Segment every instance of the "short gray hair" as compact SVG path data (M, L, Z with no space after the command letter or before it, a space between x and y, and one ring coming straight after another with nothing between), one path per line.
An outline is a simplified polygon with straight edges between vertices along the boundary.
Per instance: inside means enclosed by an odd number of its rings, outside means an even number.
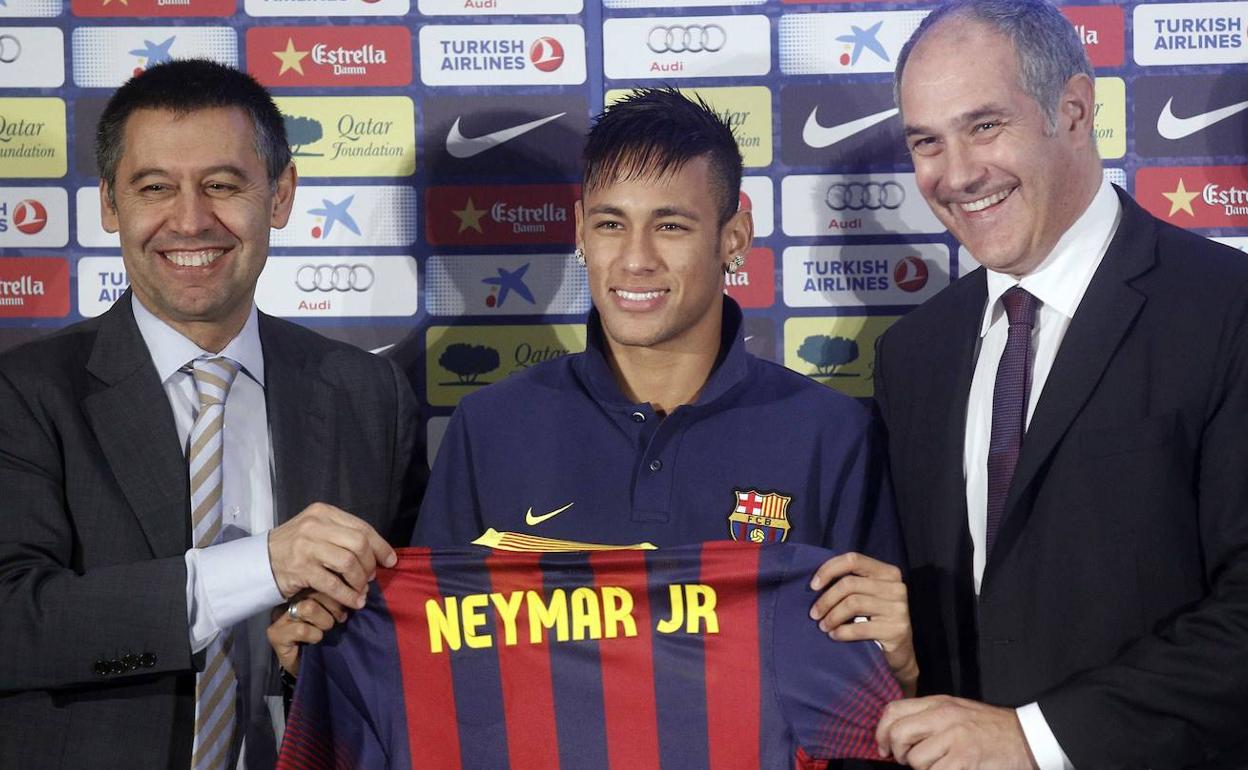
M1067 82L1076 74L1084 74L1095 80L1095 75L1079 36L1071 24L1049 0L948 0L927 16L901 50L895 70L894 93L896 104L900 107L900 86L906 63L916 44L941 21L952 18L961 18L980 22L994 29L1011 41L1017 54L1020 86L1042 109L1050 129L1056 128L1059 100Z

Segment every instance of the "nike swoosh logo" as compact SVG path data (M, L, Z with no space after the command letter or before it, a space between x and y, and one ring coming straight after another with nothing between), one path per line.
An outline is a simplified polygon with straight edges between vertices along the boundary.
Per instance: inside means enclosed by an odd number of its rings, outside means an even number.
M822 149L857 134L890 118L900 112L896 107L834 126L828 127L822 126L817 119L817 106L811 112L803 127L802 138L807 145L815 149Z
M530 526L535 526L571 508L574 504L574 502L547 513L535 516L531 507L527 510L525 517L526 524Z
M545 124L564 116L566 112L560 113L476 137L465 137L460 130L461 117L457 117L448 134L446 141L447 152L452 156L459 159L470 158L531 131Z
M1214 110L1185 118L1176 117L1172 111L1172 105L1173 97L1166 102L1157 121L1157 128L1159 135L1168 140L1179 140L1189 136L1248 109L1248 100Z

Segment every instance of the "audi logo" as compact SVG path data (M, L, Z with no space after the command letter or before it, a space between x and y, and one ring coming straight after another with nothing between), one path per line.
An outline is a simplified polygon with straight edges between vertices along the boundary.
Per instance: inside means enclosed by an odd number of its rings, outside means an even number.
M882 182L867 182L835 183L829 187L825 199L828 207L835 211L877 210L882 209L894 210L900 207L905 199L905 188L895 181Z
M0 64L6 64L15 62L20 56L22 51L22 46L20 40L16 37L10 34L2 34L0 37Z
M719 24L695 25L665 26L656 26L651 28L647 36L647 46L653 53L716 52L722 49L726 43L726 32Z
M369 290L375 282L375 276L371 267L361 264L314 265L306 264L298 269L295 280L296 287L305 292L343 292L352 291L361 292Z

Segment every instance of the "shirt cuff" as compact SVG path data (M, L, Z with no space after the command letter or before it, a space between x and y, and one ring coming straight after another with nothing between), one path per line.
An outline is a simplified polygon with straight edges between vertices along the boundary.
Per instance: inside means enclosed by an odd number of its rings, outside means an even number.
M1039 770L1074 770L1074 766L1065 754L1048 724L1038 703L1034 702L1015 709L1027 743Z
M268 531L208 547L188 550L185 555L187 570L187 597L189 636L192 652L199 652L221 631L284 601L271 572L268 550Z

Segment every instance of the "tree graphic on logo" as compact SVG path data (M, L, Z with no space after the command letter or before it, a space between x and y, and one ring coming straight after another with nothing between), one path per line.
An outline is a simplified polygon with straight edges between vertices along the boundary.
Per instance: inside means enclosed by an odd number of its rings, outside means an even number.
M499 368L500 358L498 351L487 346L462 343L453 343L448 346L438 359L438 363L445 369L455 374L459 379L454 382L444 382L439 384L449 386L457 385L470 386L489 384L485 382L479 382L478 377Z
M317 143L323 136L323 128L319 121L312 118L287 115L283 114L283 120L289 145L291 146L293 156L310 157L321 157L323 153L300 152L300 148L305 145Z
M852 362L859 357L859 347L856 341L845 337L833 337L826 335L811 335L806 338L798 349L797 354L801 359L815 366L819 377L851 377L857 375L835 371L839 367Z

